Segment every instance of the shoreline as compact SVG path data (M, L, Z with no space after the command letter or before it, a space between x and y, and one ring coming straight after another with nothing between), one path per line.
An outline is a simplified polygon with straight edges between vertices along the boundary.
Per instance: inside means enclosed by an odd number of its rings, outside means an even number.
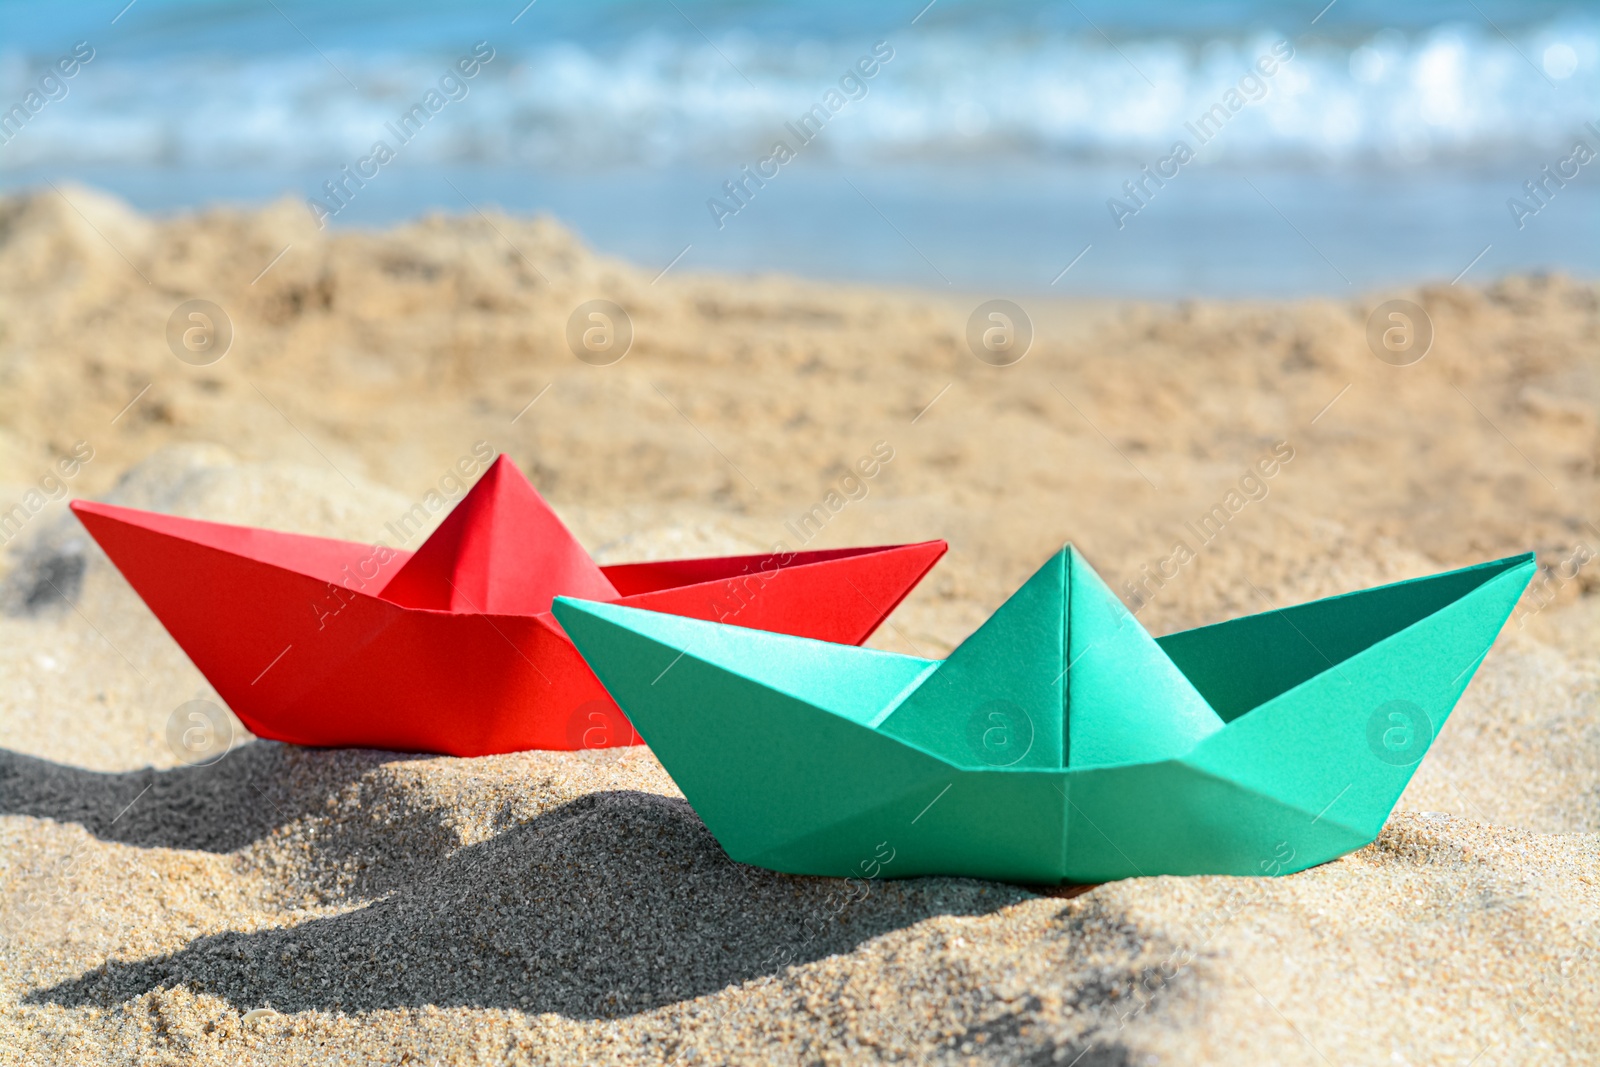
M1520 228L1507 210L1508 198L1528 198L1523 186L1538 167L1439 164L1416 172L1375 167L1321 172L1296 165L1266 169L1194 162L1119 229L1107 214L1107 198L1120 198L1140 163L1021 162L998 169L971 163L886 165L863 176L830 161L797 160L719 230L704 206L729 177L722 171L683 164L658 170L626 166L592 175L497 166L384 166L329 223L329 232L374 232L412 224L438 210L465 221L478 212L558 216L591 247L634 262L652 277L689 248L673 269L745 276L782 272L813 282L1034 297L1064 294L1085 299L1301 299L1447 283L1485 284L1498 276L1547 272L1600 277L1591 218L1600 217L1600 191L1575 179ZM79 181L119 194L140 210L169 218L214 210L258 212L279 199L322 197L329 170L224 170L84 167L0 170L0 196L48 189L48 182Z

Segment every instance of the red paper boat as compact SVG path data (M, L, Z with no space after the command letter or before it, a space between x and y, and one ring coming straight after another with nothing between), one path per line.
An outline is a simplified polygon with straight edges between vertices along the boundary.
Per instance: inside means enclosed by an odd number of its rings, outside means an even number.
M75 499L71 505L79 519L236 715L258 736L313 746L360 746L467 756L531 749L572 749L637 744L639 739L549 612L554 595L569 595L840 643L862 643L947 550L943 540L894 546L598 566L504 454L415 553L380 546L188 519Z

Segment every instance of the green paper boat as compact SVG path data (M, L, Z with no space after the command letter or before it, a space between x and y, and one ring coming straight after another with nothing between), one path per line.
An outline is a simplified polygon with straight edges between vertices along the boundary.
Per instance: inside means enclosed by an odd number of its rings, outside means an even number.
M787 873L850 877L969 876L1024 883L1093 882L1152 874L1285 874L1325 862L1372 842L1535 571L1532 553L1300 605L1152 639L1070 544L1057 553L974 634L942 662L559 597L553 613L732 859Z

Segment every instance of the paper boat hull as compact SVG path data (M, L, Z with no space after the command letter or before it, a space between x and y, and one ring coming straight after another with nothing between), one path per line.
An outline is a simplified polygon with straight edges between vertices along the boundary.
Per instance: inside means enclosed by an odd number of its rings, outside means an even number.
M1282 875L1336 858L1373 840L1532 576L1531 555L1322 601L1161 639L1182 671L1275 662L1275 682L1228 703L1226 669L1205 680L1204 691L1228 721L1178 758L1082 768L993 765L976 738L968 754L937 753L881 730L883 719L939 666L936 662L669 619L620 607L557 599L555 613L730 857L788 873L845 877L972 876L1027 883L1092 882L1146 875ZM1305 667L1307 643L1331 654L1316 671Z
M373 546L213 523L77 501L73 510L142 599L243 723L257 736L316 746L360 746L467 756L531 749L573 749L638 744L639 738L550 614L508 615L408 608L381 599L381 585L409 556L397 551L378 569ZM852 645L866 639L945 551L943 541L915 545L793 554L780 568L770 555L636 564L604 569L627 603L741 626L780 629Z

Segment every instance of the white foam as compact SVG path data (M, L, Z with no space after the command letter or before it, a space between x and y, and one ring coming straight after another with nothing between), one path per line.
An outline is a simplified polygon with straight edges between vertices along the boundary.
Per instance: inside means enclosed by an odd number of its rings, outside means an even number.
M1140 162L1162 152L1284 33L1201 42L1158 36L1109 44L1093 36L1015 32L960 33L929 28L893 41L896 50L848 121L834 123L810 151L848 162L1001 158ZM563 41L500 49L500 56L471 86L471 96L403 150L409 163L529 164L552 169L740 160L762 151L874 42L798 45L742 34L680 40L646 32L606 48ZM1498 159L1516 149L1546 155L1570 140L1600 98L1600 19L1571 16L1502 39L1485 25L1446 24L1406 36L1392 30L1340 46L1303 39L1270 83L1269 97L1241 112L1208 148L1201 163L1395 165ZM368 150L388 119L436 80L455 53L373 52L282 50L254 59L187 54L121 56L109 47L70 89L0 150L0 169L75 164L332 167ZM21 99L49 56L0 55L0 110Z

